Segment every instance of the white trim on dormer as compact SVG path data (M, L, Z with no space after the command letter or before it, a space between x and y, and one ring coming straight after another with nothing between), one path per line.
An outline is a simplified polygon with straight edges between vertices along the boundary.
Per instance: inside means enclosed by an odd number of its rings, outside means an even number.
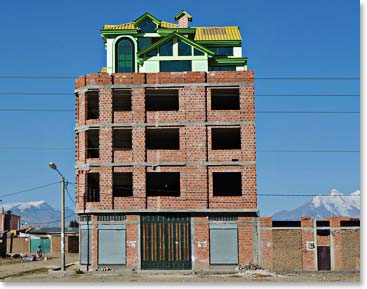
M137 58L136 54L137 54L138 45L136 39L133 37L129 35L122 35L110 40L113 40L109 42L107 38L107 71L109 74L117 72L116 71L115 62L116 58L115 51L116 51L115 47L117 42L122 38L128 38L133 41L134 45L135 66L135 72L139 72Z

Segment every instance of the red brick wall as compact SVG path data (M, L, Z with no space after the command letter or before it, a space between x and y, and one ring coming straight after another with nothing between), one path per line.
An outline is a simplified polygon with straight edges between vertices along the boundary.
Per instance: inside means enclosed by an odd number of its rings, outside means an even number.
M17 230L19 229L20 221L20 216L12 214L0 214L0 231L11 230Z
M117 73L110 75L106 73L90 74L76 79L76 89L80 89L76 95L76 124L77 128L86 124L108 125L99 129L99 143L100 153L99 158L87 159L87 132L82 129L76 133L76 165L83 165L92 162L98 165L88 172L100 172L100 202L84 204L85 198L87 174L84 169L76 169L77 191L77 209L104 210L108 209L183 208L191 208L204 209L208 208L208 195L211 203L209 207L214 209L221 208L257 208L256 175L256 154L255 125L251 123L241 124L241 150L211 150L211 130L213 126L206 126L201 122L254 122L255 118L253 71L231 71L227 72L219 72L147 73ZM174 162L194 163L203 162L232 162L233 159L242 162L250 162L254 164L221 167L217 166L210 167L198 164L194 166L171 166L156 168L161 171L176 171L181 173L181 197L150 197L145 201L145 171L152 171L152 167L138 166L122 167L98 166L99 163ZM112 112L112 85L132 85L145 84L154 88L167 84L176 84L179 91L179 111L175 112L169 111L145 112L145 87L132 87L132 110L127 112ZM179 127L180 135L180 150L145 150L145 126L132 126L132 150L112 151L112 124L145 124L152 127L161 122L173 123L172 127ZM211 111L210 101L211 90L210 83L232 83L240 89L240 111ZM211 175L212 171L242 171L242 197L213 197ZM133 197L112 199L112 171L133 171L134 190ZM100 115L98 120L87 120L87 106L86 89L99 90L99 103ZM193 84L183 87L179 84Z
M302 233L300 229L274 229L272 233L273 241L273 252L272 269L278 271L294 271L303 270L303 255L304 251L302 247Z
M314 271L318 270L316 261L317 247L313 250L307 250L307 241L315 241L314 235L313 218L307 218L305 217L301 219L301 227L287 228L272 227L272 222L271 217L260 218L260 264L267 269L293 271L297 270ZM340 220L351 220L347 217L330 217L324 219L330 221L330 235L321 236L317 235L317 246L330 246L331 260L331 270L359 270L360 266L360 231L359 227L340 228Z

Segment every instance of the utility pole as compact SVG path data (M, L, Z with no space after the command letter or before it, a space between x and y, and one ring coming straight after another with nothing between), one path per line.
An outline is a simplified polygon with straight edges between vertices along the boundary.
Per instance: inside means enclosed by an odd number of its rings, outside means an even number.
M57 168L57 167L54 163L50 162L49 165L51 169L56 170L61 177L62 181L61 182L61 271L65 273L65 187L66 183L64 177Z

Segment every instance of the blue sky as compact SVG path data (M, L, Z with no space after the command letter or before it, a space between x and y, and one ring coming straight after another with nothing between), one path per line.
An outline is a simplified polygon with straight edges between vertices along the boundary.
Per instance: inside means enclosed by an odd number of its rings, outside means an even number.
M49 1L43 0L35 1L3 0L0 12L0 33L2 37L0 48L0 75L53 76L77 76L95 72L105 65L105 51L99 31L104 24L118 24L132 21L147 11L162 20L173 22L173 17L184 8L193 16L192 26L239 25L243 39L243 52L249 59L249 69L255 70L256 77L359 77L359 41L360 1L335 0L331 1L258 0L250 1L108 1ZM316 115L306 114L279 115L257 114L256 120L258 153L257 158L258 194L326 194L334 187L346 194L358 189L360 185L359 153L265 153L260 150L283 149L295 150L310 149L333 150L359 150L359 114ZM54 161L69 180L74 181L74 150L6 149L5 146L32 147L61 147L72 148L74 144L74 114L70 112L0 112L1 137L0 142L0 195L6 194L56 181L58 177L47 165L49 161ZM257 111L275 110L308 111L359 111L359 96L330 96L326 97L304 96L260 96L265 94L359 94L359 80L265 80L257 79L255 85ZM0 108L51 108L74 109L74 79L20 79L0 78ZM59 206L59 186L55 185L47 188L3 198L3 203L44 199L54 206ZM259 206L262 216L284 208L292 208L308 200L304 198L259 197ZM15 95L16 92L69 93L69 95ZM72 208L72 204L67 198L67 204ZM70 193L75 193L70 185Z

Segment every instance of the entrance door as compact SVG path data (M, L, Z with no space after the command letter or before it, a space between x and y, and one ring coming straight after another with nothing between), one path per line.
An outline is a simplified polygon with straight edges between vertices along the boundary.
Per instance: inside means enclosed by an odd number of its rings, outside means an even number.
M177 215L165 215L141 215L141 269L170 269L174 270L181 269L191 269L191 241L190 218L189 216Z
M331 270L331 266L330 251L330 246L319 246L317 247L318 265L318 270Z

